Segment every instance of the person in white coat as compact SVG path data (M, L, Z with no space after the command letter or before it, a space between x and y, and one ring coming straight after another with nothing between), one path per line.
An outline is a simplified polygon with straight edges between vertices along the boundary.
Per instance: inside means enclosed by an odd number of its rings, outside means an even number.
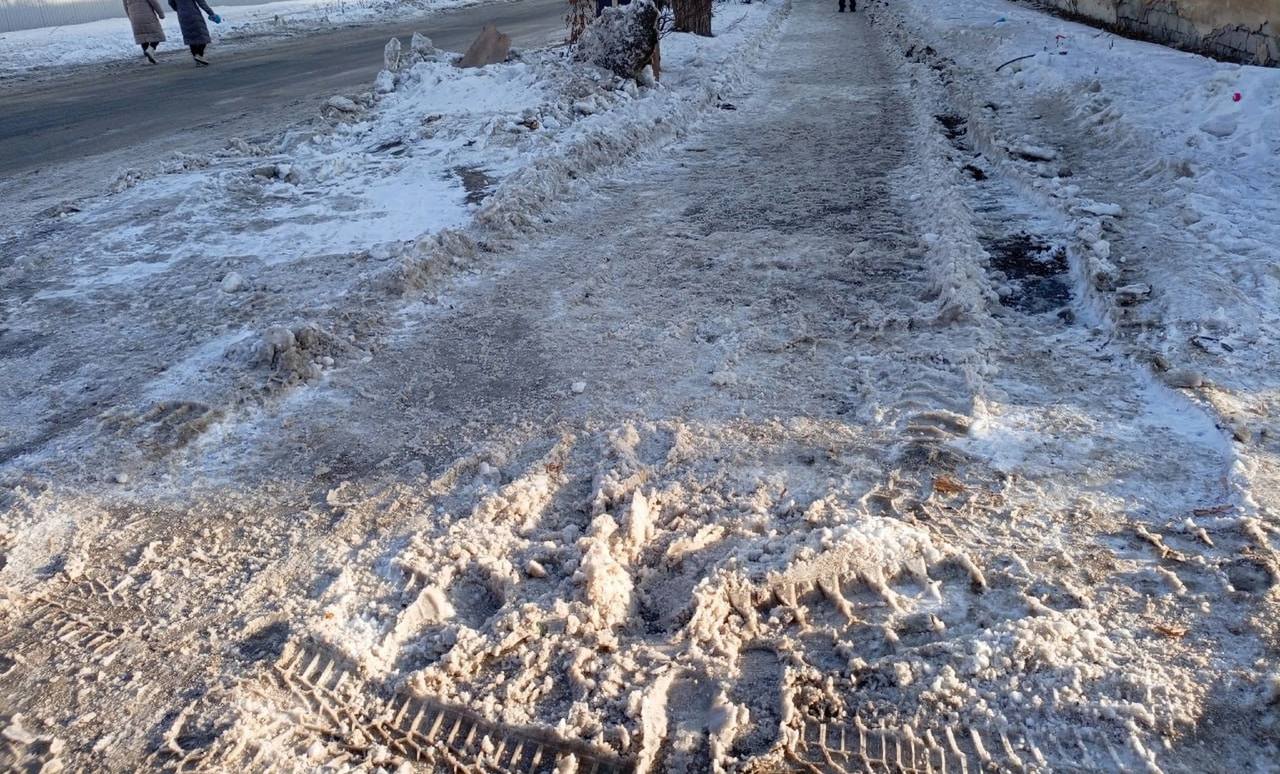
M159 43L167 40L160 21L166 16L158 0L123 0L124 10L130 21L135 42L140 45L145 58L152 64L158 64L154 54Z

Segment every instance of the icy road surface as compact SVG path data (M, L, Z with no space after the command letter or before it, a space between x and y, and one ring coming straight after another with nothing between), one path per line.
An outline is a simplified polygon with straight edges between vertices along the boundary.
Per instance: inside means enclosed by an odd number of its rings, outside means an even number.
M7 729L0 756L79 768L212 770L647 771L1274 770L1280 735L1280 573L1268 399L1277 377L1255 361L1249 387L1213 386L1185 349L1152 344L1157 324L1131 325L1135 309L1168 309L1159 260L1194 271L1169 250L1118 269L1100 243L1128 250L1137 195L1091 167L1102 144L1041 102L1020 103L989 73L990 40L946 38L923 1L838 16L827 3L751 6L737 33L764 43L723 61L750 76L729 81L686 133L585 184L466 252L442 237L437 253L469 256L466 274L408 261L397 298L372 296L322 274L357 270L358 260L311 254L305 226L259 248L214 237L223 268L257 249L253 295L229 312L212 300L218 275L187 256L42 284L11 319L7 343L27 375L5 384L22 415L45 421L6 426L0 699ZM218 315L259 324L273 303L304 318L330 292L325 326L266 333L276 382L205 386L191 375L240 335ZM670 95L737 37L715 44L670 37ZM429 169L422 160L353 168L353 203L376 200L373 170ZM1234 426L1219 405L1257 388L1253 411ZM407 78L379 118L393 128L416 87ZM170 292L130 301L111 282ZM526 64L483 77L520 85ZM69 216L73 234L90 234L90 211ZM122 384L100 350L138 376ZM128 245L118 210L103 227ZM641 94L616 112L664 105ZM35 312L65 308L58 331ZM166 334L185 360L164 363ZM1242 345L1221 356L1270 358Z

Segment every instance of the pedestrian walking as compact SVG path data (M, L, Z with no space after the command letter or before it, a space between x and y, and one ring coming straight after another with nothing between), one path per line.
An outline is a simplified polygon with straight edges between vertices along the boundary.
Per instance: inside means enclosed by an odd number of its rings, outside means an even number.
M123 0L124 10L130 21L135 42L140 45L145 58L153 65L157 63L154 53L158 44L167 40L160 21L165 15L159 0Z
M847 0L848 10L851 12L856 12L857 0ZM839 12L845 12L846 8L846 0L839 0Z
M194 60L199 66L208 66L209 62L205 55L205 48L212 41L204 19L205 15L216 24L221 24L221 17L213 11L206 0L169 0L170 7L177 13L184 42L190 49Z

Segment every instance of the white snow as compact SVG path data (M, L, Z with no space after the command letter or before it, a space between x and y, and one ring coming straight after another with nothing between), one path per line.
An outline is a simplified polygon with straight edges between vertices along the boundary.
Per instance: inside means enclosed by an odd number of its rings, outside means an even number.
M1280 463L1252 433L1280 432L1280 391L1275 364L1280 358L1280 172L1280 70L1222 63L1065 21L1005 0L904 0L886 9L905 40L945 57L955 89L954 101L970 118L970 134L977 151L997 159L996 149L1015 147L1054 150L1057 165L1074 169L1072 177L1048 177L1042 169L1012 158L1001 168L1048 207L1070 217L1082 243L1077 270L1096 287L1088 313L1135 331L1133 358L1158 363L1158 378L1175 388L1197 391L1194 400L1214 413L1218 425L1253 443L1238 443L1233 453L1245 462L1233 480L1242 503L1256 503L1255 491L1280 492ZM1003 63L1028 53L1034 57L995 72Z
M872 5L875 23L816 4L721 5L716 39L665 38L661 83L638 86L545 51L465 72L420 42L391 54L374 90L325 103L326 131L235 146L209 162L122 176L118 192L4 237L30 257L6 265L5 447L0 509L0 622L8 626L0 672L31 719L0 718L32 757L46 732L68 736L72 765L103 749L110 764L241 769L266 759L296 766L510 770L515 741L538 738L546 766L574 772L621 763L660 772L892 768L844 739L960 770L1266 770L1279 754L1275 644L1280 567L1276 233L1276 73L1229 66L1101 33L998 0L900 0ZM107 707L171 724L91 720ZM154 695L154 685L209 685L206 692Z

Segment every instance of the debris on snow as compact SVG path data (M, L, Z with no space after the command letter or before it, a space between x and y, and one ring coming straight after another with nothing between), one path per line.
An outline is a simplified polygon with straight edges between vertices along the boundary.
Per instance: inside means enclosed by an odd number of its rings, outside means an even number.
M457 67L462 68L478 68L505 61L510 53L511 41L510 36L500 32L495 26L490 24L485 26L458 62Z

